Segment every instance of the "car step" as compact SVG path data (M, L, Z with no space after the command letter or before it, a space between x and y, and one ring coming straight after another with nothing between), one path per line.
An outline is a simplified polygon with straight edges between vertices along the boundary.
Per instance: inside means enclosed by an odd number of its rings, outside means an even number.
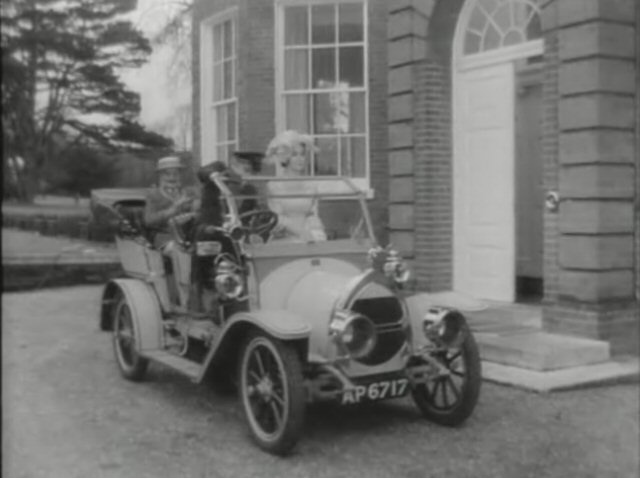
M201 373L202 365L168 352L160 350L154 351L147 351L143 353L144 356L155 362L165 365L186 375L193 381L197 381Z

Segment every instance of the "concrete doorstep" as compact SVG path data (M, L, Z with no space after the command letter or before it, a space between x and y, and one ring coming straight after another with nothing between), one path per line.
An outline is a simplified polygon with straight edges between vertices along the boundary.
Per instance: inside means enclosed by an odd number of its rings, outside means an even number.
M608 342L552 334L532 329L510 330L499 333L475 333L483 363L483 378L492 382L540 392L549 392L624 382L636 382L640 380L640 360L636 357L611 358Z
M422 316L431 306L442 306L455 308L463 312L478 344L483 367L483 378L488 381L539 392L550 392L605 384L640 380L640 362L637 356L612 358L608 342L547 333L542 331L542 306L534 303L507 303L483 301L455 291L437 293L418 293L408 298L407 302L412 313Z
M621 357L614 359L610 359L602 363L572 367L563 369L547 371L535 371L487 361L482 362L483 379L491 382L539 392L550 392L576 389L594 386L608 385L622 383L637 383L640 379L640 360L636 357Z

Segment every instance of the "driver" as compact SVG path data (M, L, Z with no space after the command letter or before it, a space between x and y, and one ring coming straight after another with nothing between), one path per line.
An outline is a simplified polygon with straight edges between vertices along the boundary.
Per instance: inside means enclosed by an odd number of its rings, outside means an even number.
M178 156L168 156L158 160L156 168L158 176L158 184L156 188L151 189L147 195L144 216L145 225L149 228L156 231L153 242L155 247L165 250L171 243L171 237L168 220L181 214L193 211L198 207L197 192L194 188L183 187L183 173L185 168Z

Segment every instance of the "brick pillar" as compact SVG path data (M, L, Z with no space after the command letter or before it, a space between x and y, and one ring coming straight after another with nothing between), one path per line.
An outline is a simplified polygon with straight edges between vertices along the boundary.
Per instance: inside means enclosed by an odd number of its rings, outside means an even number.
M555 17L549 24L557 26L558 75L557 80L558 108L557 113L558 165L557 177L560 206L557 218L557 253L556 264L544 264L557 272L557 283L547 284L544 326L549 331L609 340L614 353L637 351L640 311L635 293L638 267L634 246L637 242L634 217L635 197L639 187L636 171L639 152L635 136L637 83L635 58L635 0L621 0L613 2L605 0L557 0L545 15Z
M395 0L388 2L389 19L387 24L388 52L388 122L389 174L390 178L389 195L389 241L407 258L411 260L415 257L415 229L414 212L415 208L414 185L414 145L415 141L414 122L414 107L416 99L414 88L414 80L418 63L426 56L426 35L428 20L420 2L415 0Z

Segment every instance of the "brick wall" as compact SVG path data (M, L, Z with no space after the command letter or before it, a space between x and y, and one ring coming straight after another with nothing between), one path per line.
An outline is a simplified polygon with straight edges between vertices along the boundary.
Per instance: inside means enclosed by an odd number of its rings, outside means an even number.
M239 103L239 149L255 151L264 151L275 134L275 73L274 26L275 16L273 0L244 0L241 14L238 24L238 62L237 83Z
M637 351L639 312L637 297L638 258L634 251L638 244L637 227L637 175L637 94L635 1L623 0L614 3L603 0L556 0L545 8L548 45L557 45L557 75L549 72L546 81L547 102L557 98L556 126L547 121L545 132L548 143L547 160L552 173L553 136L557 136L557 187L561 199L556 231L546 230L550 244L556 236L556 247L546 251L545 277L549 306L545 309L544 324L548 331L610 340L613 352Z
M369 14L369 112L369 119L370 137L369 141L371 186L375 192L374 198L370 203L371 214L378 239L382 244L387 244L389 240L389 231L388 226L390 219L387 207L389 199L390 190L388 166L389 162L387 149L388 145L387 111L388 107L387 50L386 32L388 27L388 18L385 0L370 0L368 4Z
M452 0L439 2L419 0L389 1L389 102L390 160L389 169L391 189L389 210L393 217L397 211L399 220L390 223L392 242L398 243L405 255L411 258L416 278L416 287L422 290L438 291L451 289L453 264L452 249L452 133L451 48L456 22L463 0Z
M541 9L541 19L545 44L544 57L543 98L543 126L542 131L543 189L548 192L558 191L558 153L559 149L558 126L558 76L559 66L557 20L557 3L553 1L548 3ZM545 208L543 214L543 295L545 303L553 303L557 300L558 282L558 212Z

